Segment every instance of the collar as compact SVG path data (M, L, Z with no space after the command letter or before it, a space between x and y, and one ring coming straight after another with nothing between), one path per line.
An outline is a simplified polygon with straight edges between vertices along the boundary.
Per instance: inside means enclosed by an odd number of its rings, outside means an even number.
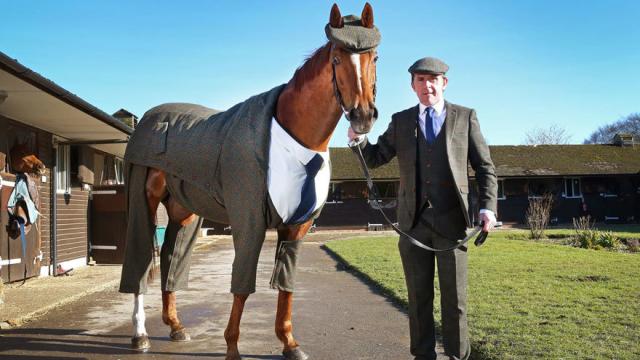
M445 103L444 99L430 107L432 107L436 113L437 117L441 115L445 108ZM425 109L427 109L429 106L419 103L419 113L420 115L424 113Z
M301 163L305 165L317 154L319 154L324 158L325 162L329 159L329 152L318 152L305 147L299 143L283 128L281 126L275 118L272 118L271 133L271 141L277 143L289 153L293 157Z

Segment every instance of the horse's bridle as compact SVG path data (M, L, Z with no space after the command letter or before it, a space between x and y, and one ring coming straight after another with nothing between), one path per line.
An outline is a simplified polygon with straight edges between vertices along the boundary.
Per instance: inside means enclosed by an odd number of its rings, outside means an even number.
M336 56L334 56L331 62L332 64L332 82L334 91L334 95L338 103L340 108L344 115L347 120L352 121L349 117L349 111L346 110L340 90L337 83L336 72L336 65L340 64L340 59ZM376 94L377 94L376 84L374 81L373 91L374 103L375 103ZM332 51L336 48L332 45Z

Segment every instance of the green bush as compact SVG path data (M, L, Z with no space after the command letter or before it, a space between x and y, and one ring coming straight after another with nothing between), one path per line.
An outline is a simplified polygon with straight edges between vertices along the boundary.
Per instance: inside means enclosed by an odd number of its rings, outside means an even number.
M620 249L622 248L622 244L618 237L612 232L610 231L606 231L604 232L600 232L598 239L598 245L599 245L604 248L615 250Z
M594 249L598 245L599 235L597 230L589 229L585 230L577 231L575 238L575 246L587 249Z
M587 229L585 230L576 231L576 235L574 237L574 245L581 248L598 250L603 249L618 250L624 247L619 238L611 231L599 231L595 229Z

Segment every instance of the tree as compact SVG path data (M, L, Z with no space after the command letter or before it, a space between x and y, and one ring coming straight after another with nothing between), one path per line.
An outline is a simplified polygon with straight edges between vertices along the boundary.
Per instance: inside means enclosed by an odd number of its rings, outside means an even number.
M571 138L571 136L565 129L554 124L547 128L535 128L529 131L525 135L524 145L539 145L562 144L568 144Z
M631 114L611 124L605 125L599 128L595 131L587 138L584 141L585 144L604 144L611 143L614 136L619 133L625 133L632 134L635 138L640 138L640 113L631 113Z

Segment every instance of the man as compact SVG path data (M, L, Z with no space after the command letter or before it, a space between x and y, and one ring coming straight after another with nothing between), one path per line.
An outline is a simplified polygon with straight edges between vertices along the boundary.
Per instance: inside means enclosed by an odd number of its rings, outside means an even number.
M490 231L496 220L497 180L488 147L480 131L479 124L474 110L446 102L443 95L448 83L446 73L449 67L439 59L428 57L417 61L410 67L411 85L419 100L419 105L394 114L388 128L375 145L368 143L367 138L349 129L349 140L358 140L368 166L374 168L388 162L397 155L400 171L400 182L397 213L400 229L426 245L442 249L450 247L465 236L465 229L471 225L468 213L468 196L469 190L467 164L471 163L478 184L479 220L484 223L483 230ZM445 353L452 359L467 359L470 354L466 312L467 255L465 246L445 252L433 252L417 247L401 235L399 245L408 291L411 345L410 349L416 360L436 359L433 308L434 286L434 270L436 261L441 294L442 330Z

